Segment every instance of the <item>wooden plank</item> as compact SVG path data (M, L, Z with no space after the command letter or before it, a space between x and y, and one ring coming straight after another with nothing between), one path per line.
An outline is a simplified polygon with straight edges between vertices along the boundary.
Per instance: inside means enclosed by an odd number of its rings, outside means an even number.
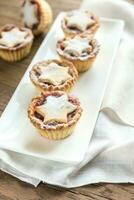
M70 199L79 200L120 200L118 199L125 200L133 200L134 198L134 185L130 184L99 184L87 186L82 187L74 189L66 189L58 187L51 186L46 184L41 184L36 188L26 183L22 182L11 176L2 172L0 172L0 200L72 200Z
M72 200L70 199L79 200L77 199L83 200L87 200L91 199L87 196L87 198L85 195L79 194L79 198L78 199L78 195L72 192L65 190L56 190L44 184L40 184L40 186L36 188L30 185L17 180L13 177L9 176L9 175L2 172L0 172L0 200L50 200L54 199L55 200Z
M4 84L0 84L0 115L2 113L8 102L11 97L13 92L14 92L15 88L13 88L10 86L8 86Z

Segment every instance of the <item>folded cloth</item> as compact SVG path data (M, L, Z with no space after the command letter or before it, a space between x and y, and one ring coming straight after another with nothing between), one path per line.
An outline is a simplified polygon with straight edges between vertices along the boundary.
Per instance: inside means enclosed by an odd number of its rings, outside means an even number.
M91 10L100 16L105 17L124 19L126 26L125 33L121 43L116 62L115 62L109 83L107 89L100 114L97 121L93 136L92 138L85 156L82 162L76 165L70 166L63 163L52 162L30 156L28 156L0 148L0 169L9 173L23 181L28 182L36 186L37 186L40 181L69 188L92 183L105 182L114 182L112 183L121 182L134 182L134 170L133 166L134 160L133 153L134 155L134 128L132 127L134 124L134 107L133 100L134 96L133 89L134 91L133 74L133 65L134 63L132 54L133 50L133 37L134 29L133 25L134 17L134 10L132 5L122 0L89 0L91 1L85 0L82 4L81 9Z
M102 106L102 110L107 110L111 109L115 114L118 119L122 122L129 125L134 126L134 59L133 55L134 51L134 41L132 42L126 40L128 39L123 39L120 46L119 52L118 52L116 61L112 71L111 77L106 91Z

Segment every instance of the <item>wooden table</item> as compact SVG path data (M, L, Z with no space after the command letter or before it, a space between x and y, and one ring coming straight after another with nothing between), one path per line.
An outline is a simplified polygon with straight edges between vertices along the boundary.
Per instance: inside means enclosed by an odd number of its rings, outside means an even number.
M41 184L36 188L28 184L24 183L13 177L3 172L0 172L0 200L60 200L68 200L72 199L81 200L107 200L105 199L112 200L130 200L128 199L134 200L134 185L130 184L96 184L78 188L74 189L63 189L45 184ZM39 36L34 42L31 54L25 59L23 61L12 64L0 60L0 114L2 113L5 107L13 93L20 80L24 73L27 67L30 63L37 50L41 43L43 36ZM14 23L19 24L20 22L19 6L20 0L0 0L0 26L9 23ZM52 7L54 13L54 17L62 10L66 10L78 8L80 4L81 0L67 0L69 1L61 0L48 0ZM130 0L128 1L134 1Z

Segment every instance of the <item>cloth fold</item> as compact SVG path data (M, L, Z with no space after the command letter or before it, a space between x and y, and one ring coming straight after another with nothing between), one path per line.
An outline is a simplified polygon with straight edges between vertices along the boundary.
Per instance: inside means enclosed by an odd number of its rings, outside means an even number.
M110 108L116 113L120 120L124 123L129 125L134 126L134 76L134 59L133 55L134 49L134 41L133 43L124 39L123 39L121 43L120 48L118 52L116 61L113 68L107 89L105 95L102 106L102 110Z
M91 141L90 142L88 149L82 162L76 165L69 166L63 163L49 162L42 159L24 155L4 149L0 148L0 169L18 178L23 181L28 182L36 186L42 181L51 184L69 188L80 186L92 183L105 182L111 182L115 183L126 182L130 182L134 183L134 170L133 166L134 162L134 127L134 85L133 81L134 75L134 68L133 70L134 62L133 55L134 49L133 45L134 39L134 28L133 24L134 18L134 9L132 5L122 0L89 0L84 0L82 4L81 9L91 10L100 16L113 18L124 19L126 26L125 31L111 75L107 88L102 106Z

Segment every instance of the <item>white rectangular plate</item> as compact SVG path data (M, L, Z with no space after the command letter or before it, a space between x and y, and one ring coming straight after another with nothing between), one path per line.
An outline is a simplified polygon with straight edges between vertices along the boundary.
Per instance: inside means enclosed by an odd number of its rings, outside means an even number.
M77 125L75 130L73 134L69 137L65 139L58 141L52 141L44 138L39 135L36 130L30 122L27 116L27 109L28 105L31 100L36 94L35 89L30 81L29 76L29 71L34 64L45 59L55 58L59 56L56 53L56 41L63 37L63 33L60 27L60 22L63 17L64 13L61 13L57 18L54 24L42 44L33 60L17 88L5 110L0 120L0 148L2 148L10 150L24 154L31 155L40 158L68 163L69 164L74 164L80 162L83 158L89 144L92 135L103 98L109 76L119 43L121 36L123 28L123 22L119 20L105 19L101 19L101 26L96 36L101 46L100 51L94 65L91 70L86 72L81 75L72 92L76 96L80 99L83 109L83 113L81 118Z

